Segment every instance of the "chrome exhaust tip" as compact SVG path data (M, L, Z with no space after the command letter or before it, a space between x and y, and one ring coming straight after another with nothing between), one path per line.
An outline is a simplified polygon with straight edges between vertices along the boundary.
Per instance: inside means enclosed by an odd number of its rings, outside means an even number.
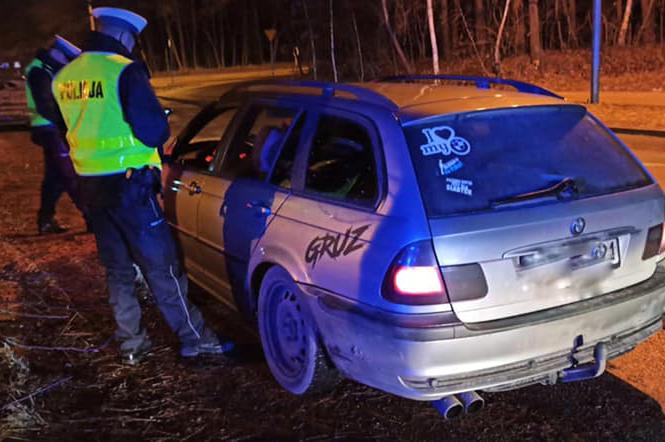
M483 398L475 391L471 391L458 394L457 397L463 405L466 414L472 414L476 413L480 411L484 408L485 402Z
M459 417L463 414L464 410L464 406L454 395L450 395L442 398L438 400L432 402L433 407L447 420L451 420Z

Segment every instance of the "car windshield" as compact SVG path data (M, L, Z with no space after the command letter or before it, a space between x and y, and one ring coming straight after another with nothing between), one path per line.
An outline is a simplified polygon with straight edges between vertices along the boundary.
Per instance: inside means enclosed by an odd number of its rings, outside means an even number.
M404 128L427 211L430 218L483 210L497 210L511 204L538 204L570 198L584 198L626 190L651 184L650 178L620 143L580 106L565 105L561 106L540 106L482 111L438 117L407 123Z

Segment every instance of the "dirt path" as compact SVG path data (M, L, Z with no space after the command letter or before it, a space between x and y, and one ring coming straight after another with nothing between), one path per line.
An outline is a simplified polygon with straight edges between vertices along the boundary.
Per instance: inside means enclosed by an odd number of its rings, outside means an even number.
M236 359L187 366L176 358L176 342L150 302L145 302L145 321L157 348L144 365L132 369L119 364L113 343L106 345L114 327L106 300L102 270L96 258L93 236L83 234L83 224L70 201L62 201L58 217L72 227L72 233L54 237L37 237L34 223L41 170L41 151L29 143L27 133L0 133L0 149L6 161L0 173L0 334L14 345L0 347L0 407L48 386L54 388L0 412L0 440L251 440L521 440L525 439L566 440L608 439L665 440L663 374L665 370L665 334L661 333L634 352L612 362L610 373L590 382L549 387L537 386L506 393L485 395L488 405L481 414L445 423L429 405L398 398L346 381L328 396L299 398L288 395L274 383L265 365L256 337L231 313L195 288L192 296L218 330L240 341L242 351Z

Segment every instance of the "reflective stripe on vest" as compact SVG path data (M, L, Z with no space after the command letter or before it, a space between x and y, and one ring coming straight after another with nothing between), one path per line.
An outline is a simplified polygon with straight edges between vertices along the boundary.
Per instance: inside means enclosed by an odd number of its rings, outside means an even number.
M26 94L27 106L30 118L30 123L31 127L49 126L53 126L54 123L40 115L37 111L37 109L33 94L28 81L26 81ZM41 60L36 58L26 66L25 73L27 79L32 69L39 68L37 69L42 69L52 77L50 70L46 68L44 64Z
M147 146L135 137L131 128L124 118L119 92L119 80L123 70L133 62L129 59L120 55L106 52L85 52L59 71L53 82L53 92L68 129L67 137L70 147L70 155L77 173L84 176L105 175L123 172L130 168L140 168L147 165L161 168L161 162L157 149Z

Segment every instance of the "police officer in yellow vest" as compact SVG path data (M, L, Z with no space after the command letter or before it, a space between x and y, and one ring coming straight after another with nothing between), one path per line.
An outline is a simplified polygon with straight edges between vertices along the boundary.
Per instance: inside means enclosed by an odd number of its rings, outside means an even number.
M116 335L124 362L134 365L149 353L151 343L141 323L141 310L135 295L133 261L138 264L146 279L162 314L181 342L180 353L182 357L195 357L201 354L225 354L234 346L231 342L222 340L206 326L199 310L188 301L186 276L179 261L174 240L157 200L161 163L157 148L167 140L169 133L166 117L150 85L146 69L141 63L132 60L131 52L147 22L144 18L128 10L104 7L93 9L93 15L97 20L98 32L91 33L81 55L58 73L53 83L53 91L65 121L74 166L80 178L80 187L97 243L99 256L106 269L110 301L117 325Z
M60 233L67 230L57 223L54 217L57 202L63 192L67 192L75 203L79 203L77 195L76 176L69 157L69 148L64 138L64 124L59 109L53 96L51 86L54 75L65 65L80 54L80 49L60 36L55 36L55 40L49 49L39 49L35 58L25 68L26 84L26 95L31 127L31 138L34 143L42 146L44 155L44 176L41 188L41 199L37 222L38 233Z

